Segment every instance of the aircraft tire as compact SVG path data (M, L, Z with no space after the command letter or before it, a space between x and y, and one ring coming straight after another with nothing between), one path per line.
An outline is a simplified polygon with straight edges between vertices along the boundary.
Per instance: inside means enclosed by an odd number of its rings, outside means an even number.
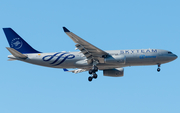
M93 72L93 70L91 68L89 71L89 74L92 74Z
M160 68L158 68L157 71L160 72Z
M93 78L94 77L89 76L88 79L89 82L91 82Z
M95 73L93 73L93 78L96 79L97 78L97 74Z

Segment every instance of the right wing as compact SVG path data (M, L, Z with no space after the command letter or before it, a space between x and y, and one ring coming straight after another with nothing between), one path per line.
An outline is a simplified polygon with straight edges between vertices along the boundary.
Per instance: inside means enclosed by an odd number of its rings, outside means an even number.
M106 52L96 47L83 39L79 37L73 33L69 31L66 27L63 27L65 33L76 43L78 44L74 45L85 55L88 60L88 63L92 63L93 60L98 61L100 63L104 63L104 58L108 56L109 54Z

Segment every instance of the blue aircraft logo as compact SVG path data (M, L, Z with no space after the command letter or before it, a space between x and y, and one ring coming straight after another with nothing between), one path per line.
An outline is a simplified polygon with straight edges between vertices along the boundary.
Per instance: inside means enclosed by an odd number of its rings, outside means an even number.
M62 52L58 52L58 53L53 54L55 55L49 55L45 56L41 59L43 59L43 61L49 62L47 61L52 61L52 59L55 58L55 60L53 60L54 61L49 64L53 64L51 65L55 66L62 64L66 59L71 59L75 58L75 55Z

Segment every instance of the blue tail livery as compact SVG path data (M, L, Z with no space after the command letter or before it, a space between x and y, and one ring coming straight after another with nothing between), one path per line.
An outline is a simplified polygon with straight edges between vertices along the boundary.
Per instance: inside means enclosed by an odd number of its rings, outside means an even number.
M40 53L40 52L31 47L28 43L19 36L13 29L9 28L3 28L3 30L5 34L9 44L11 48L12 48L20 52L21 53L25 54L28 53Z

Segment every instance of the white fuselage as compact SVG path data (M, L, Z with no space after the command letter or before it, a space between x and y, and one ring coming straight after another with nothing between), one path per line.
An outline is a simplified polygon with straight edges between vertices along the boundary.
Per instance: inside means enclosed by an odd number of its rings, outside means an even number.
M177 58L177 56L168 51L164 50L156 49L140 49L136 50L119 50L105 51L110 54L109 55L109 56L105 58L104 59L103 63L98 63L97 65L100 70L117 68L121 67L132 66L150 65L154 65L166 63L171 61ZM87 61L86 57L80 52L57 52L53 53L48 53L24 54L28 56L28 58L23 60L24 59L17 59L25 62L38 65L55 68L75 68L88 69L92 68L92 64L88 64ZM11 55L7 56L12 59L15 58Z

